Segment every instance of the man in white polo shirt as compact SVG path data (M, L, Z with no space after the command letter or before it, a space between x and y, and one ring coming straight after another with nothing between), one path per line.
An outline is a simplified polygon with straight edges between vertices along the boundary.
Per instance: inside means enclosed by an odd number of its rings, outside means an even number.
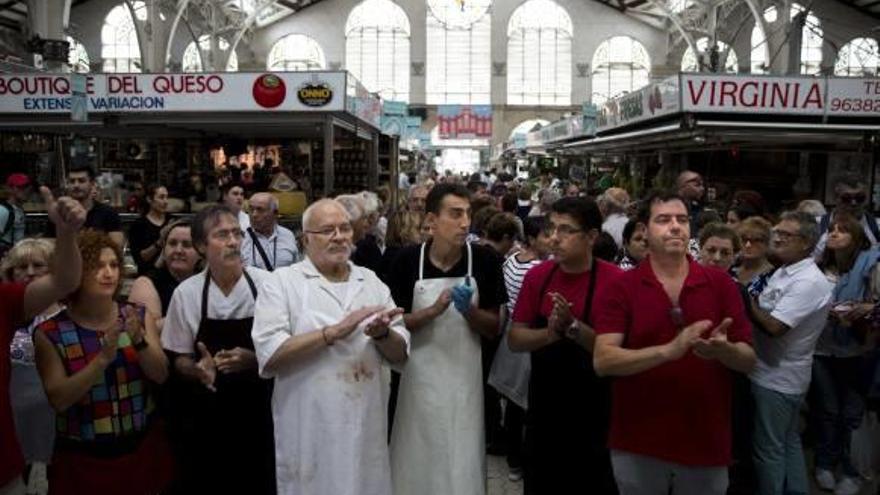
M810 382L814 348L826 322L833 286L817 266L811 255L819 236L818 227L813 216L802 212L785 212L772 232L771 255L782 265L769 279L766 287L757 300L752 299L749 310L757 327L753 337L758 361L750 376L755 404L755 417L753 443L759 495L796 494L809 494L810 490L799 433L799 413Z

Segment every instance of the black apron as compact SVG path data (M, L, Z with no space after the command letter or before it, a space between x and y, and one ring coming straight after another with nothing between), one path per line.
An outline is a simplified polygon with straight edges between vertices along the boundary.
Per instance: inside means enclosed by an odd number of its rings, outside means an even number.
M532 364L525 427L525 452L524 491L526 495L560 494L573 493L586 481L591 488L588 493L603 495L617 493L610 462L607 440L610 411L610 383L594 374L592 354L570 339L565 338L531 353ZM599 265L594 259L590 268L589 283L581 321L589 325ZM544 297L548 286L560 265L555 264L538 292L540 298ZM547 318L539 314L531 328L545 328L548 323Z
M195 470L199 492L273 494L276 490L275 477L274 444L271 405L272 381L260 379L256 369L233 373L217 373L215 383L216 392L211 392L198 383L195 393L194 410L196 421L193 426L199 463ZM207 318L208 296L211 277L207 271L202 296L201 319L195 342L204 344L212 355L223 349L229 350L238 347L254 351L251 335L253 317L231 320L218 320ZM251 278L245 270L244 276L256 301L257 290ZM195 348L195 359L200 359L200 352Z

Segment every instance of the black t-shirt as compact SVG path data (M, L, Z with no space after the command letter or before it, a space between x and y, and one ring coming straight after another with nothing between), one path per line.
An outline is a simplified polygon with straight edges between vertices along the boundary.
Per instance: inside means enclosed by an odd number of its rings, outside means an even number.
M140 216L130 227L128 236L131 255L138 268L138 275L144 275L152 269L159 255L158 251L151 259L143 259L139 253L159 240L161 229L168 223L169 219L167 215L162 225L157 226L145 216Z
M92 229L108 233L122 231L122 226L120 218L114 209L102 203L94 202L92 208L87 212L87 216L82 229ZM52 238L56 237L55 226L49 221L47 228L46 237Z
M382 253L379 247L375 236L368 234L361 240L357 242L355 250L351 257L351 261L356 265L372 270L378 274L381 265Z
M503 282L502 259L493 249L483 246L471 244L473 258L472 267L472 274L477 284L479 299L479 308L484 309L495 308L507 303L507 294ZM388 275L388 281L395 303L409 314L412 310L413 290L419 275L419 264L421 245L404 247L397 256ZM462 256L457 264L447 272L443 272L432 264L429 257L430 241L425 250L425 265L423 274L425 279L461 277L467 275L467 248L462 246Z

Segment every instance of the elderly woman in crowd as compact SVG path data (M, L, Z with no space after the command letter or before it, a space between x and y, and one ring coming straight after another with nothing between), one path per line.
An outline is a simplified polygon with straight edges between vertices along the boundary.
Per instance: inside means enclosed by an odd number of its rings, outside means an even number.
M11 362L11 373L10 392L17 434L27 466L24 478L32 488L35 478L33 468L37 465L46 465L52 456L54 434L55 414L47 399L35 364L33 340L35 326L61 310L60 304L54 303L29 323L16 329L10 348ZM49 273L54 251L54 241L47 239L24 239L16 244L4 257L0 269L5 281L27 284Z
M646 226L635 219L632 219L627 222L622 232L622 247L615 262L622 270L629 270L637 266L647 254L648 248L646 236Z
M49 402L57 412L55 448L49 475L50 494L111 493L158 493L164 488L170 473L169 458L162 434L153 426L152 415L154 407L150 383L163 383L167 377L168 362L161 348L153 319L144 317L143 307L116 302L121 282L122 255L120 246L104 233L86 229L79 237L83 263L81 285L69 298L67 308L39 325L34 335L37 365Z
M701 264L705 266L711 266L726 272L730 270L741 248L740 239L735 230L731 227L723 223L717 222L713 222L705 225L701 230L699 234L700 257L699 258Z
M380 375L383 361L399 363L408 358L409 336L388 288L374 273L350 263L353 228L345 208L335 200L321 200L310 206L303 215L305 258L303 262L275 271L265 282L255 314L253 337L261 376L276 379L272 404L275 429L276 471L279 494L325 495L391 494L391 478L387 438L386 400Z

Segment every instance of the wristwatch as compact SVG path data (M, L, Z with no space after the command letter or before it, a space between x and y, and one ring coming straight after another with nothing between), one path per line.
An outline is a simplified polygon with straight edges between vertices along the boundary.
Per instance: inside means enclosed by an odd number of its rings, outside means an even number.
M138 342L134 342L133 344L133 348L137 351L141 351L147 348L148 347L148 343L146 339L142 339Z
M565 332L566 336L573 339L577 337L579 330L578 320L573 320L571 324L567 328Z

